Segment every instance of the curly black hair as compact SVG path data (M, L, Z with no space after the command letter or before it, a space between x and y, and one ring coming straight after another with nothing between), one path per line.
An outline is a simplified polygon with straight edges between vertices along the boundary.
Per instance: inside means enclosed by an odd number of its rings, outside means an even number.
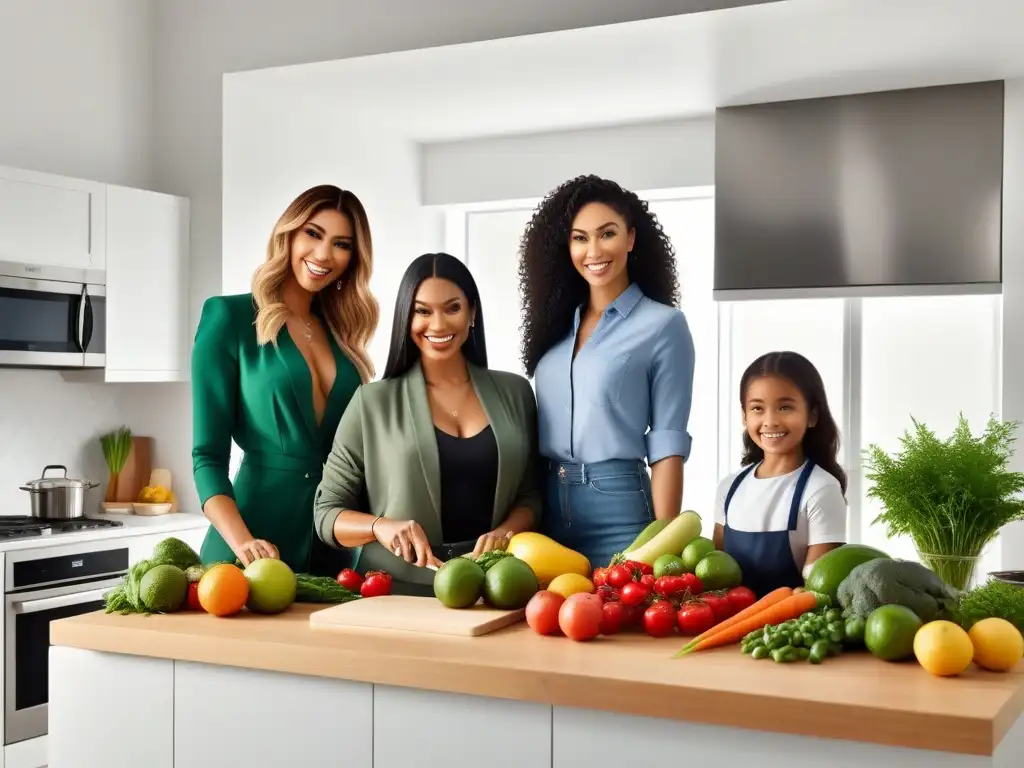
M646 201L612 181L593 175L582 175L562 184L541 201L525 230L520 243L518 272L520 283L522 326L521 358L528 375L532 377L540 360L547 351L570 332L576 308L587 300L589 285L573 265L569 251L569 236L575 216L587 203L598 202L607 205L624 218L627 226L635 230L634 247L628 267L630 277L650 299L674 307L679 307L680 296L674 248Z

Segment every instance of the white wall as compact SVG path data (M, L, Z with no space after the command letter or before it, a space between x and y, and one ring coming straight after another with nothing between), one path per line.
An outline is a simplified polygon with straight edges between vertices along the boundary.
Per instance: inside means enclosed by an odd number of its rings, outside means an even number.
M714 119L710 118L655 122L596 129L489 138L467 141L425 144L422 148L422 182L424 203L431 205L456 204L529 198L543 195L564 181L584 173L593 173L611 178L630 189L651 190L712 185L714 177Z
M151 145L152 14L150 0L32 0L28 2L2 1L0 12L0 164L141 187L151 186L153 175ZM66 383L57 372L0 369L0 516L30 512L29 496L17 487L39 476L45 464L66 464L70 475L104 482L107 474L97 441L98 435L125 422L141 435L154 427L147 414L165 408L165 387ZM156 445L157 460L181 458L161 434ZM188 466L187 454L184 461L171 462L178 473ZM102 487L93 496L97 501Z
M227 139L223 155L224 179L222 285L225 293L248 292L254 269L264 261L268 237L276 219L297 194L315 184L332 183L355 191L366 208L374 243L374 271L371 287L380 302L381 320L370 349L379 376L384 368L397 285L407 265L417 255L443 247L443 221L439 213L428 211L419 205L419 157L416 145L399 137L390 138L377 127L365 132L357 125L343 120L344 110L337 109L338 130L314 130L268 101L263 92L235 86L230 76L225 80L224 107L224 132Z

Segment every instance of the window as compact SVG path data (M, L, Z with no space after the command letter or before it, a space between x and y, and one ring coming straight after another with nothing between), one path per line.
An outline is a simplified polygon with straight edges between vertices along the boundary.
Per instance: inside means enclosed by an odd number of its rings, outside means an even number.
M685 465L683 509L693 509L702 516L706 536L713 532L714 505L718 476L718 345L719 325L717 304L713 301L714 201L709 197L657 200L650 202L650 210L655 214L675 247L682 298L682 309L687 318L695 348L695 366L689 430L693 440L692 452Z
M1000 300L998 295L879 298L862 299L862 354L860 388L861 443L865 448L874 442L888 452L899 451L899 438L912 427L911 416L934 430L941 439L949 435L962 412L976 435L983 429L990 415L1000 412L998 385L1000 358ZM888 540L884 528L871 523L881 510L876 500L865 497L870 485L865 479L861 487L861 532L863 543L882 549L895 557L918 559L911 540Z
M466 217L466 259L480 291L484 316L489 368L525 374L520 359L520 301L518 275L518 249L521 236L532 215L532 209L526 208L509 210L469 212Z

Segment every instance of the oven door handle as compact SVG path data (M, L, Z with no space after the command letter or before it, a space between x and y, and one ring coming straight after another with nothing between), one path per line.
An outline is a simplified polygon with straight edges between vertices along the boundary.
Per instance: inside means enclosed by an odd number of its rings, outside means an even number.
M95 600L100 600L115 587L113 586L47 598L41 598L25 601L10 601L11 608L15 614L29 614L41 611L66 607Z

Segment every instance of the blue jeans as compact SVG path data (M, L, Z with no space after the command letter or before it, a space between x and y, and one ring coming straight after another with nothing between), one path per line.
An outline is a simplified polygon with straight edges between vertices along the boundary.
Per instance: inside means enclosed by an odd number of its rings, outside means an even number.
M545 508L542 524L543 532L560 543L586 556L592 568L607 566L612 556L626 548L654 518L650 479L643 461L610 460L588 465L549 461L547 467Z

